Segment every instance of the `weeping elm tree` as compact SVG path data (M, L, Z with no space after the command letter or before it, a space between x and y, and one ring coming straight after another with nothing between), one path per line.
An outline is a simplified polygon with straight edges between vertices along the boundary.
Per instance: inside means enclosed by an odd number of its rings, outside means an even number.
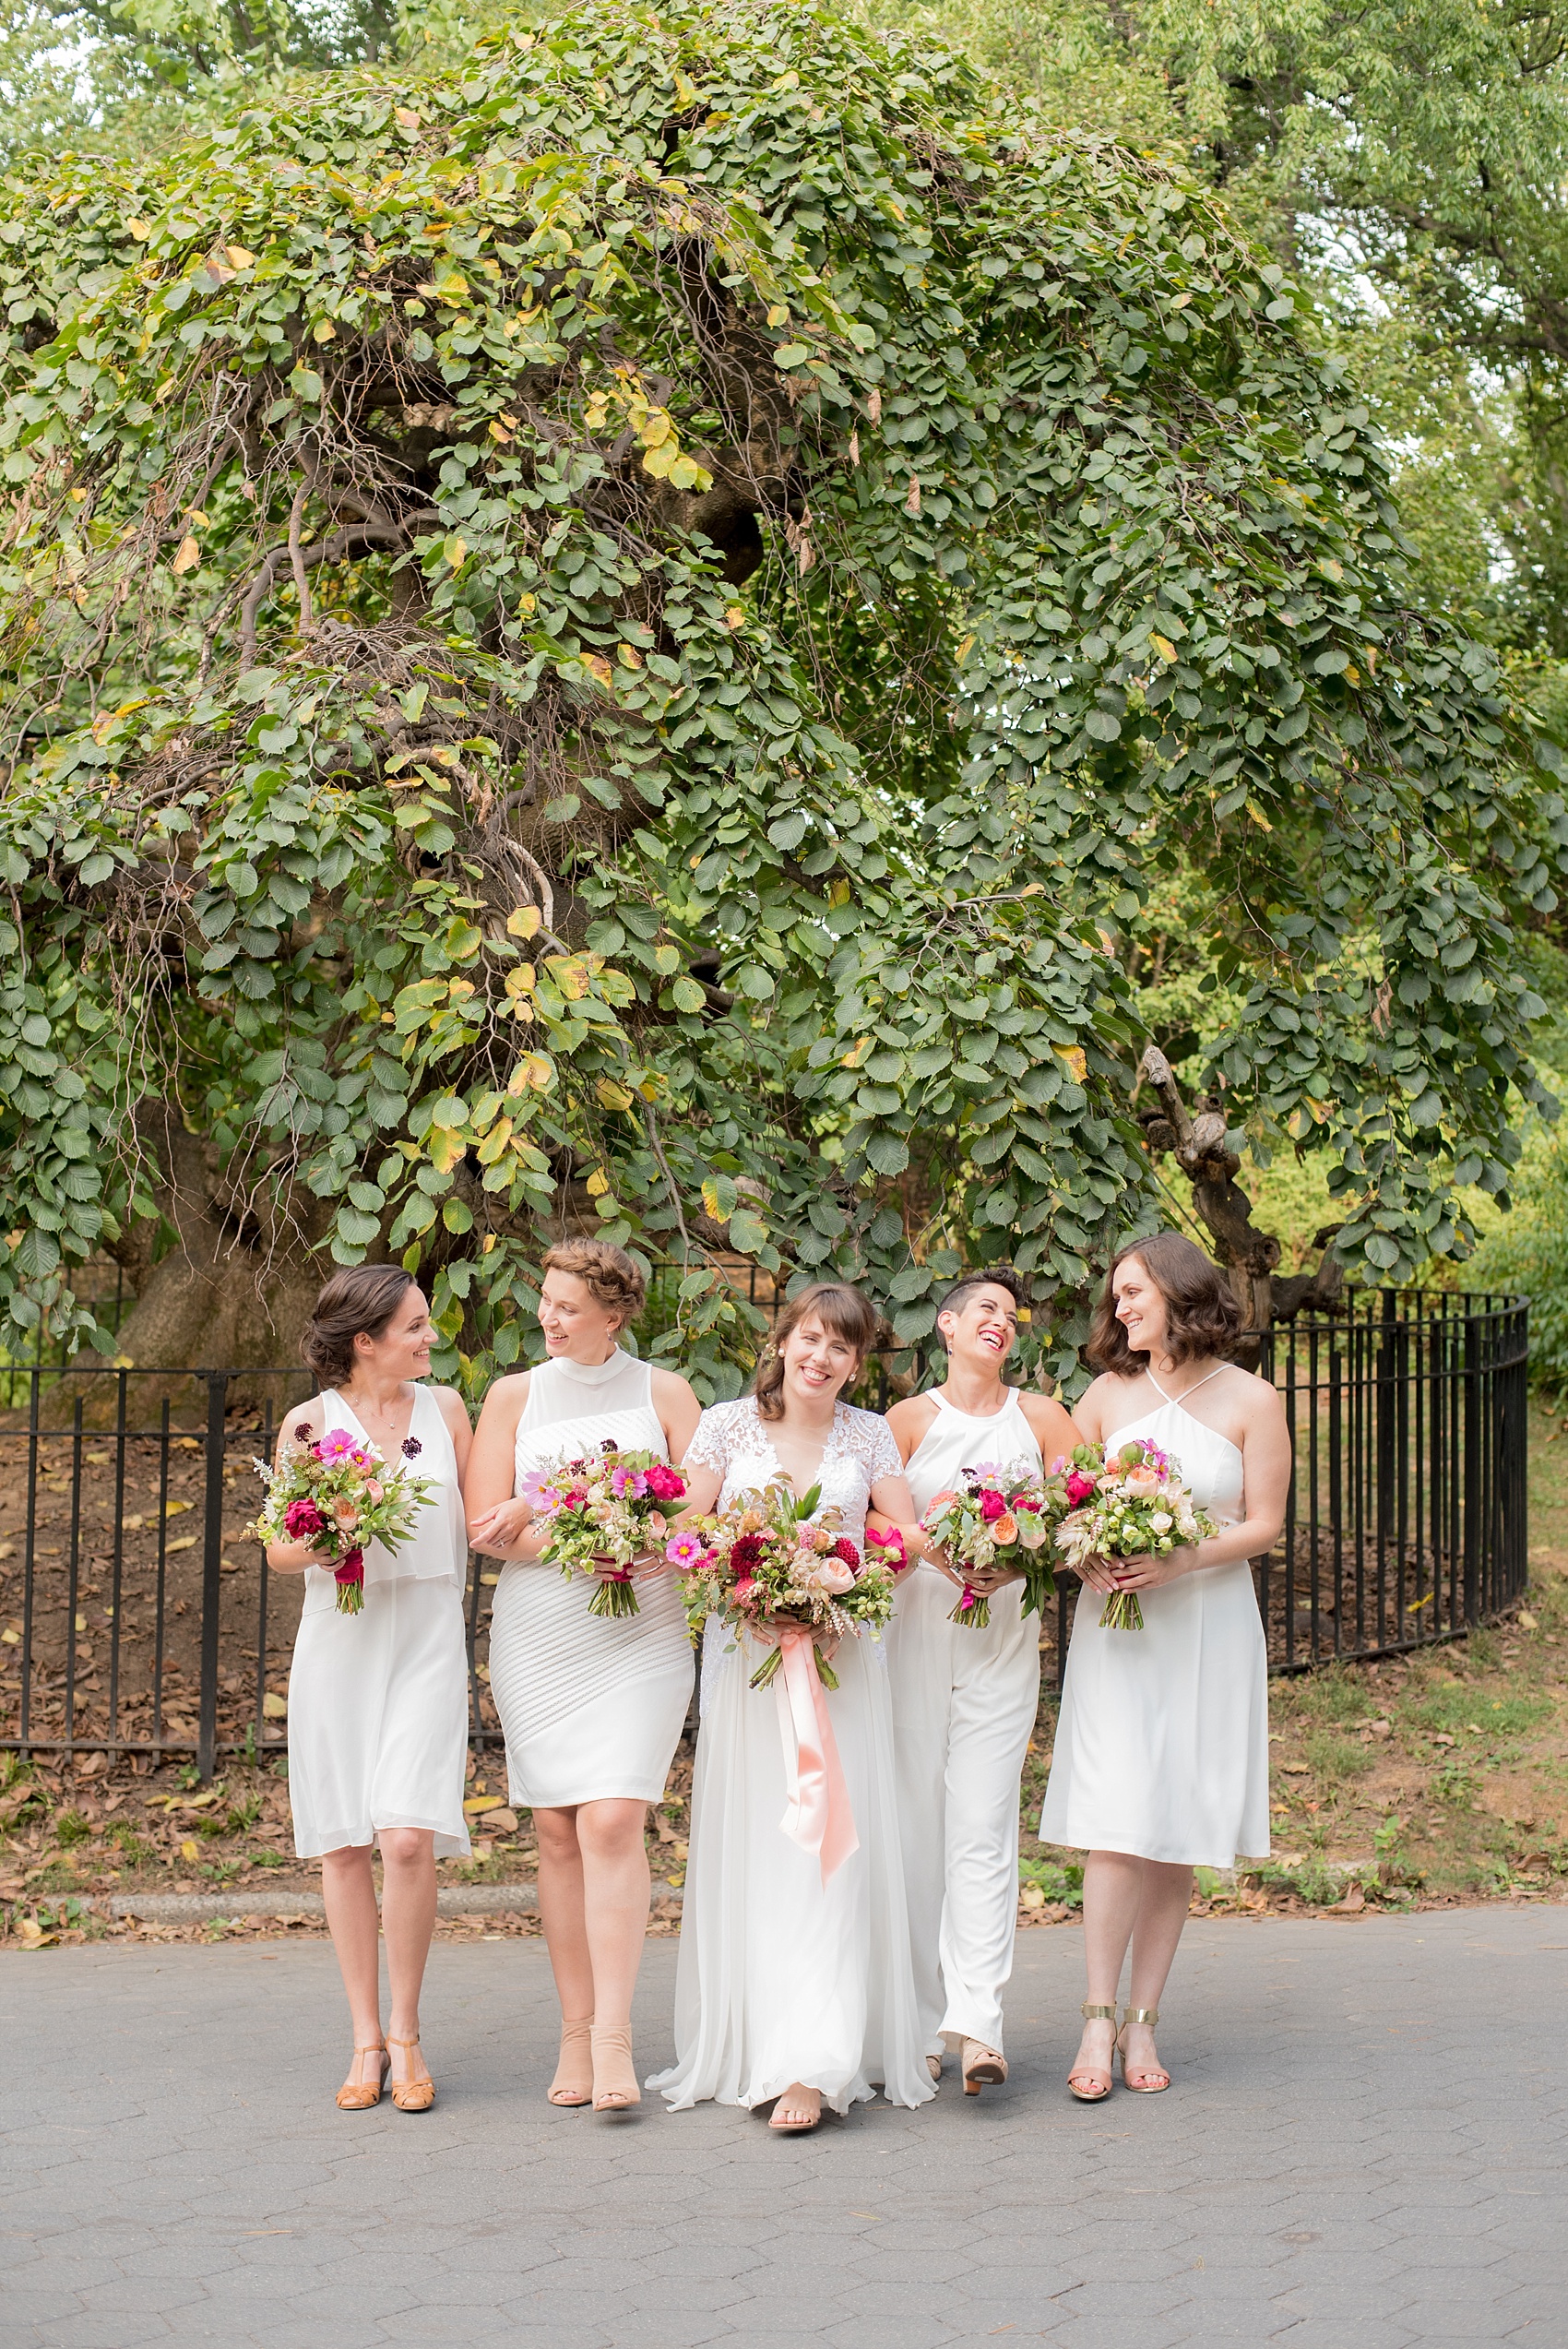
M1030 1275L1046 1365L1067 1361L1076 1300L1111 1238L1162 1210L1134 1089L1144 1037L1124 966L1147 893L1181 866L1224 1019L1206 1078L1218 1137L1322 1153L1341 1206L1336 1260L1384 1276L1464 1244L1463 1186L1503 1191L1532 1075L1519 926L1548 908L1565 816L1483 652L1412 602L1382 459L1353 393L1301 337L1296 296L1179 174L1035 119L942 50L861 33L824 8L686 0L656 15L606 6L488 36L451 75L374 66L326 78L137 171L65 156L6 185L0 234L7 316L0 627L6 767L0 822L0 1301L12 1330L95 1334L78 1268L108 1252L137 1296L116 1350L146 1365L280 1360L325 1263L398 1255L430 1283L448 1372L517 1360L540 1248L564 1218L674 1262L670 1346L732 1391L747 1317L717 1261L868 1279L908 1343L931 1328L934 1281L1004 1252ZM1265 1310L1267 1261L1238 1267Z

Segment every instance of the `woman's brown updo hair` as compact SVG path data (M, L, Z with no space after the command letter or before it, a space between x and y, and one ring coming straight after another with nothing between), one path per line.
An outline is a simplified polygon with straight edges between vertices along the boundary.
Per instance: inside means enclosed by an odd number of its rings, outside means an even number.
M1138 1377L1147 1365L1147 1355L1130 1349L1123 1324L1117 1319L1114 1277L1122 1264L1136 1259L1165 1300L1167 1310L1166 1351L1176 1365L1208 1356L1228 1357L1241 1332L1241 1311L1223 1272L1194 1243L1178 1233L1166 1231L1122 1248L1111 1262L1102 1295L1097 1306L1086 1352L1096 1369L1123 1377Z
M302 1341L303 1359L327 1386L338 1386L350 1377L355 1365L354 1338L361 1333L379 1339L415 1281L401 1266L362 1265L339 1270L323 1286Z
M601 1308L619 1316L618 1329L624 1329L640 1315L646 1300L646 1282L635 1260L624 1250L607 1242L586 1237L568 1240L551 1248L543 1258L543 1271L556 1270L580 1279Z
M854 1287L842 1283L825 1282L811 1284L788 1302L779 1314L760 1362L753 1392L760 1418L775 1422L784 1417L782 1349L787 1339L809 1316L815 1315L832 1333L854 1347L858 1372L875 1339L879 1318L875 1307Z

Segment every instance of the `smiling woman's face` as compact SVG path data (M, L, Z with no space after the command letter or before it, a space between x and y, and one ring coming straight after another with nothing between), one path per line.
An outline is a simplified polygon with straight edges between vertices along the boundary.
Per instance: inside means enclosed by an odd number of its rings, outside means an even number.
M998 1284L987 1283L967 1293L955 1308L939 1314L938 1325L948 1343L949 1358L1000 1367L1016 1345L1018 1325L1018 1308L1011 1294Z
M785 1394L804 1401L817 1401L828 1394L836 1398L858 1372L861 1357L850 1341L831 1330L816 1314L809 1314L784 1339L781 1348Z
M429 1374L431 1353L434 1334L425 1296L417 1286L410 1286L384 1330L376 1337L362 1331L355 1340L356 1370L362 1374L410 1382L424 1378Z
M1130 1350L1159 1360L1164 1358L1168 1328L1167 1301L1138 1258L1126 1258L1117 1269L1112 1281L1117 1319L1122 1323Z

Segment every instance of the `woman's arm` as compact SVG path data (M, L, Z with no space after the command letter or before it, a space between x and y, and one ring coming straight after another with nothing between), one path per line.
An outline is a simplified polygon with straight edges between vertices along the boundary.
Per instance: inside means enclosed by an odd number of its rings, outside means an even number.
M696 1429L703 1409L689 1383L676 1373L655 1369L651 1377L651 1399L664 1432L670 1463L679 1466Z
M711 1468L685 1469L686 1493L683 1506L671 1520L679 1524L689 1518L710 1514L715 1508L723 1482L723 1470Z
M275 1447L274 1469L280 1467L286 1443L296 1449L296 1430L308 1442L315 1442L321 1435L325 1415L323 1400L316 1396L307 1406L286 1413ZM303 1573L312 1566L330 1568L334 1561L303 1543L267 1544L266 1556L269 1570L286 1573Z
M919 1524L919 1516L905 1475L882 1475L870 1486L867 1522L869 1528L874 1516L880 1531L896 1525L903 1538L907 1556L911 1560L927 1554L932 1546Z
M472 1429L467 1407L457 1390L445 1388L431 1389L452 1440L459 1485L466 1473L472 1441Z
M1123 1590L1159 1587L1188 1573L1264 1556L1272 1549L1282 1530L1291 1473L1291 1447L1282 1400L1269 1382L1254 1377L1253 1393L1246 1398L1242 1436L1244 1518L1199 1543L1159 1558L1149 1556L1111 1562L1114 1587Z
M463 1489L469 1545L483 1555L507 1562L536 1563L544 1545L545 1534L532 1525L532 1511L514 1496L517 1431L527 1400L529 1374L524 1373L497 1379L486 1395L469 1454Z

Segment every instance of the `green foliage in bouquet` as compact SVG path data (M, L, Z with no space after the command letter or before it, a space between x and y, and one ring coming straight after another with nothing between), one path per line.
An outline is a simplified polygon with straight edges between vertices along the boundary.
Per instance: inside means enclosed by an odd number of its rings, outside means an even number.
M1455 1186L1505 1186L1518 1098L1536 1099L1518 924L1547 906L1567 819L1505 706L1491 657L1411 602L1383 459L1354 392L1303 340L1295 290L1178 171L1052 128L941 47L858 31L824 7L683 1L658 14L601 5L488 36L451 71L371 64L244 110L184 149L133 168L65 157L8 182L0 213L6 517L0 568L0 687L8 757L0 829L0 1310L21 1330L89 1329L75 1269L105 1247L131 1267L139 1300L119 1344L137 1359L270 1358L322 1265L393 1252L432 1283L444 1376L515 1360L544 1233L565 1217L681 1265L678 1316L659 1338L709 1392L734 1390L749 1318L716 1260L870 1279L908 1343L932 1326L932 1284L964 1261L1010 1255L1048 1306L1158 1200L1126 1098L1142 1033L1118 943L1180 848L1197 875L1207 973L1239 1006L1214 1048L1230 1124L1326 1157L1349 1263L1393 1276L1465 1236ZM247 1282L267 1308L254 1326L212 1303Z

